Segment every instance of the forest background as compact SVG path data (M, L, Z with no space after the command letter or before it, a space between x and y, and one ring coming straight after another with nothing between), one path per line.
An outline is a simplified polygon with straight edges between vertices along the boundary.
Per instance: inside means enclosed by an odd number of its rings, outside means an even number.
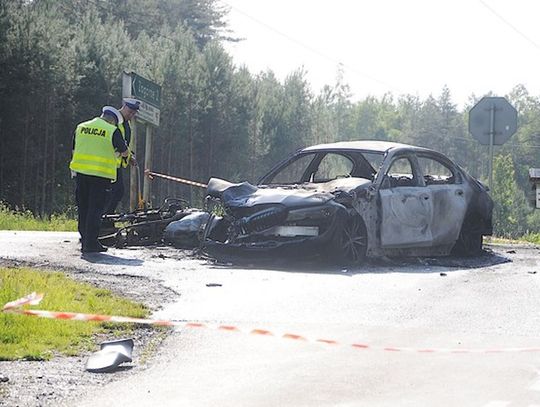
M354 101L338 67L335 82L315 93L307 82L304 68L295 69L281 82L272 71L253 73L243 66L237 66L223 47L224 41L238 41L226 23L227 8L217 0L0 0L0 202L13 209L26 210L43 217L74 210L73 185L68 167L71 156L73 132L76 124L99 115L102 105L121 105L122 71L132 71L163 86L160 126L154 130L153 171L205 182L213 175L233 181L255 181L272 166L299 148L314 144L345 140L374 139L400 142L432 148L446 154L473 175L484 181L488 178L488 151L468 134L468 111L483 95L471 95L469 104L461 110L452 102L451 90L446 87L425 99L410 95L387 95ZM511 237L540 232L540 211L533 208L534 193L528 180L528 168L540 166L540 98L531 95L523 85L517 84L511 93L505 96L518 110L518 131L505 145L495 148L493 196L496 203L494 226L497 235ZM201 191L162 180L152 184L152 201L156 206L166 197L182 197L198 201ZM122 208L128 208L127 197Z

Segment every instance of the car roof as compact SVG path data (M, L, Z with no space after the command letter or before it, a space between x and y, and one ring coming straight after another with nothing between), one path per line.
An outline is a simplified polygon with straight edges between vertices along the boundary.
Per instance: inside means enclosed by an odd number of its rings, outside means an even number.
M386 141L376 140L359 140L355 141L347 141L316 145L305 148L300 151L304 152L330 150L354 150L369 151L383 153L393 149L409 149L419 151L433 151L428 149L411 145Z

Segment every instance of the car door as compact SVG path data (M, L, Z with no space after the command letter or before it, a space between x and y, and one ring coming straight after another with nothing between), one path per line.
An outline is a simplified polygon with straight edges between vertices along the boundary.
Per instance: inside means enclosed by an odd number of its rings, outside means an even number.
M393 157L385 172L379 189L380 209L380 238L382 247L391 248L424 247L432 245L433 200L432 193L425 185L418 171L418 166L415 156L411 154Z
M429 189L433 198L433 220L431 229L434 245L441 245L450 244L456 241L459 235L462 224L466 214L467 206L467 191L461 173L457 167L450 161L444 157L433 154L426 153L417 155L419 167L427 189Z

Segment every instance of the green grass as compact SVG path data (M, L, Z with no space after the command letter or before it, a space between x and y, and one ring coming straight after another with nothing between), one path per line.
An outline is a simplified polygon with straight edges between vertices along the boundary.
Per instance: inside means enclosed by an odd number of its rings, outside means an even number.
M540 234L534 233L529 233L520 237L512 238L514 239L494 236L488 236L484 237L484 243L505 244L517 244L527 242L529 243L540 244Z
M9 209L4 203L0 202L0 230L22 230L45 231L77 231L77 221L66 214L54 214L46 218L35 217L30 211L14 211Z
M525 235L524 235L521 239L531 243L540 244L540 233L529 233Z
M55 354L75 355L95 347L95 334L108 333L118 337L131 334L133 328L132 324L120 324L57 320L0 312L0 360L15 360L19 359L36 360L47 360ZM76 282L61 273L35 270L27 268L0 268L0 307L11 301L15 300L35 291L46 294L41 303L30 308L45 310L139 317L148 316L148 311L144 306L113 295L110 291L96 288L88 284Z

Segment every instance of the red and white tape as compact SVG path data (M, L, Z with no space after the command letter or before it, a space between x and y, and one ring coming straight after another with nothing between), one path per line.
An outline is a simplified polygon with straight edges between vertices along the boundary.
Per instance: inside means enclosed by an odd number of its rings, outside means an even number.
M181 183L202 188L206 188L209 186L206 184L202 183L177 177L169 176L171 175L162 174L151 171L149 169L145 169L145 174L148 178L153 179L153 177L159 177L165 179L170 180Z
M482 353L486 354L493 353L507 353L540 352L540 347L492 348L467 349L461 348L424 348L377 346L364 343L344 343L333 339L313 338L291 333L283 333L262 329L245 329L232 325L226 325L196 322L165 320L159 320L118 316L113 316L68 312L60 312L41 310L34 310L21 308L26 305L37 305L43 299L43 294L33 293L27 296L5 304L2 312L14 313L52 319L122 323L132 323L162 326L171 326L189 328L209 328L221 331L236 332L261 336L268 336L305 342L319 343L334 346L345 346L365 350L376 350L392 352L435 353L452 353L459 354Z

